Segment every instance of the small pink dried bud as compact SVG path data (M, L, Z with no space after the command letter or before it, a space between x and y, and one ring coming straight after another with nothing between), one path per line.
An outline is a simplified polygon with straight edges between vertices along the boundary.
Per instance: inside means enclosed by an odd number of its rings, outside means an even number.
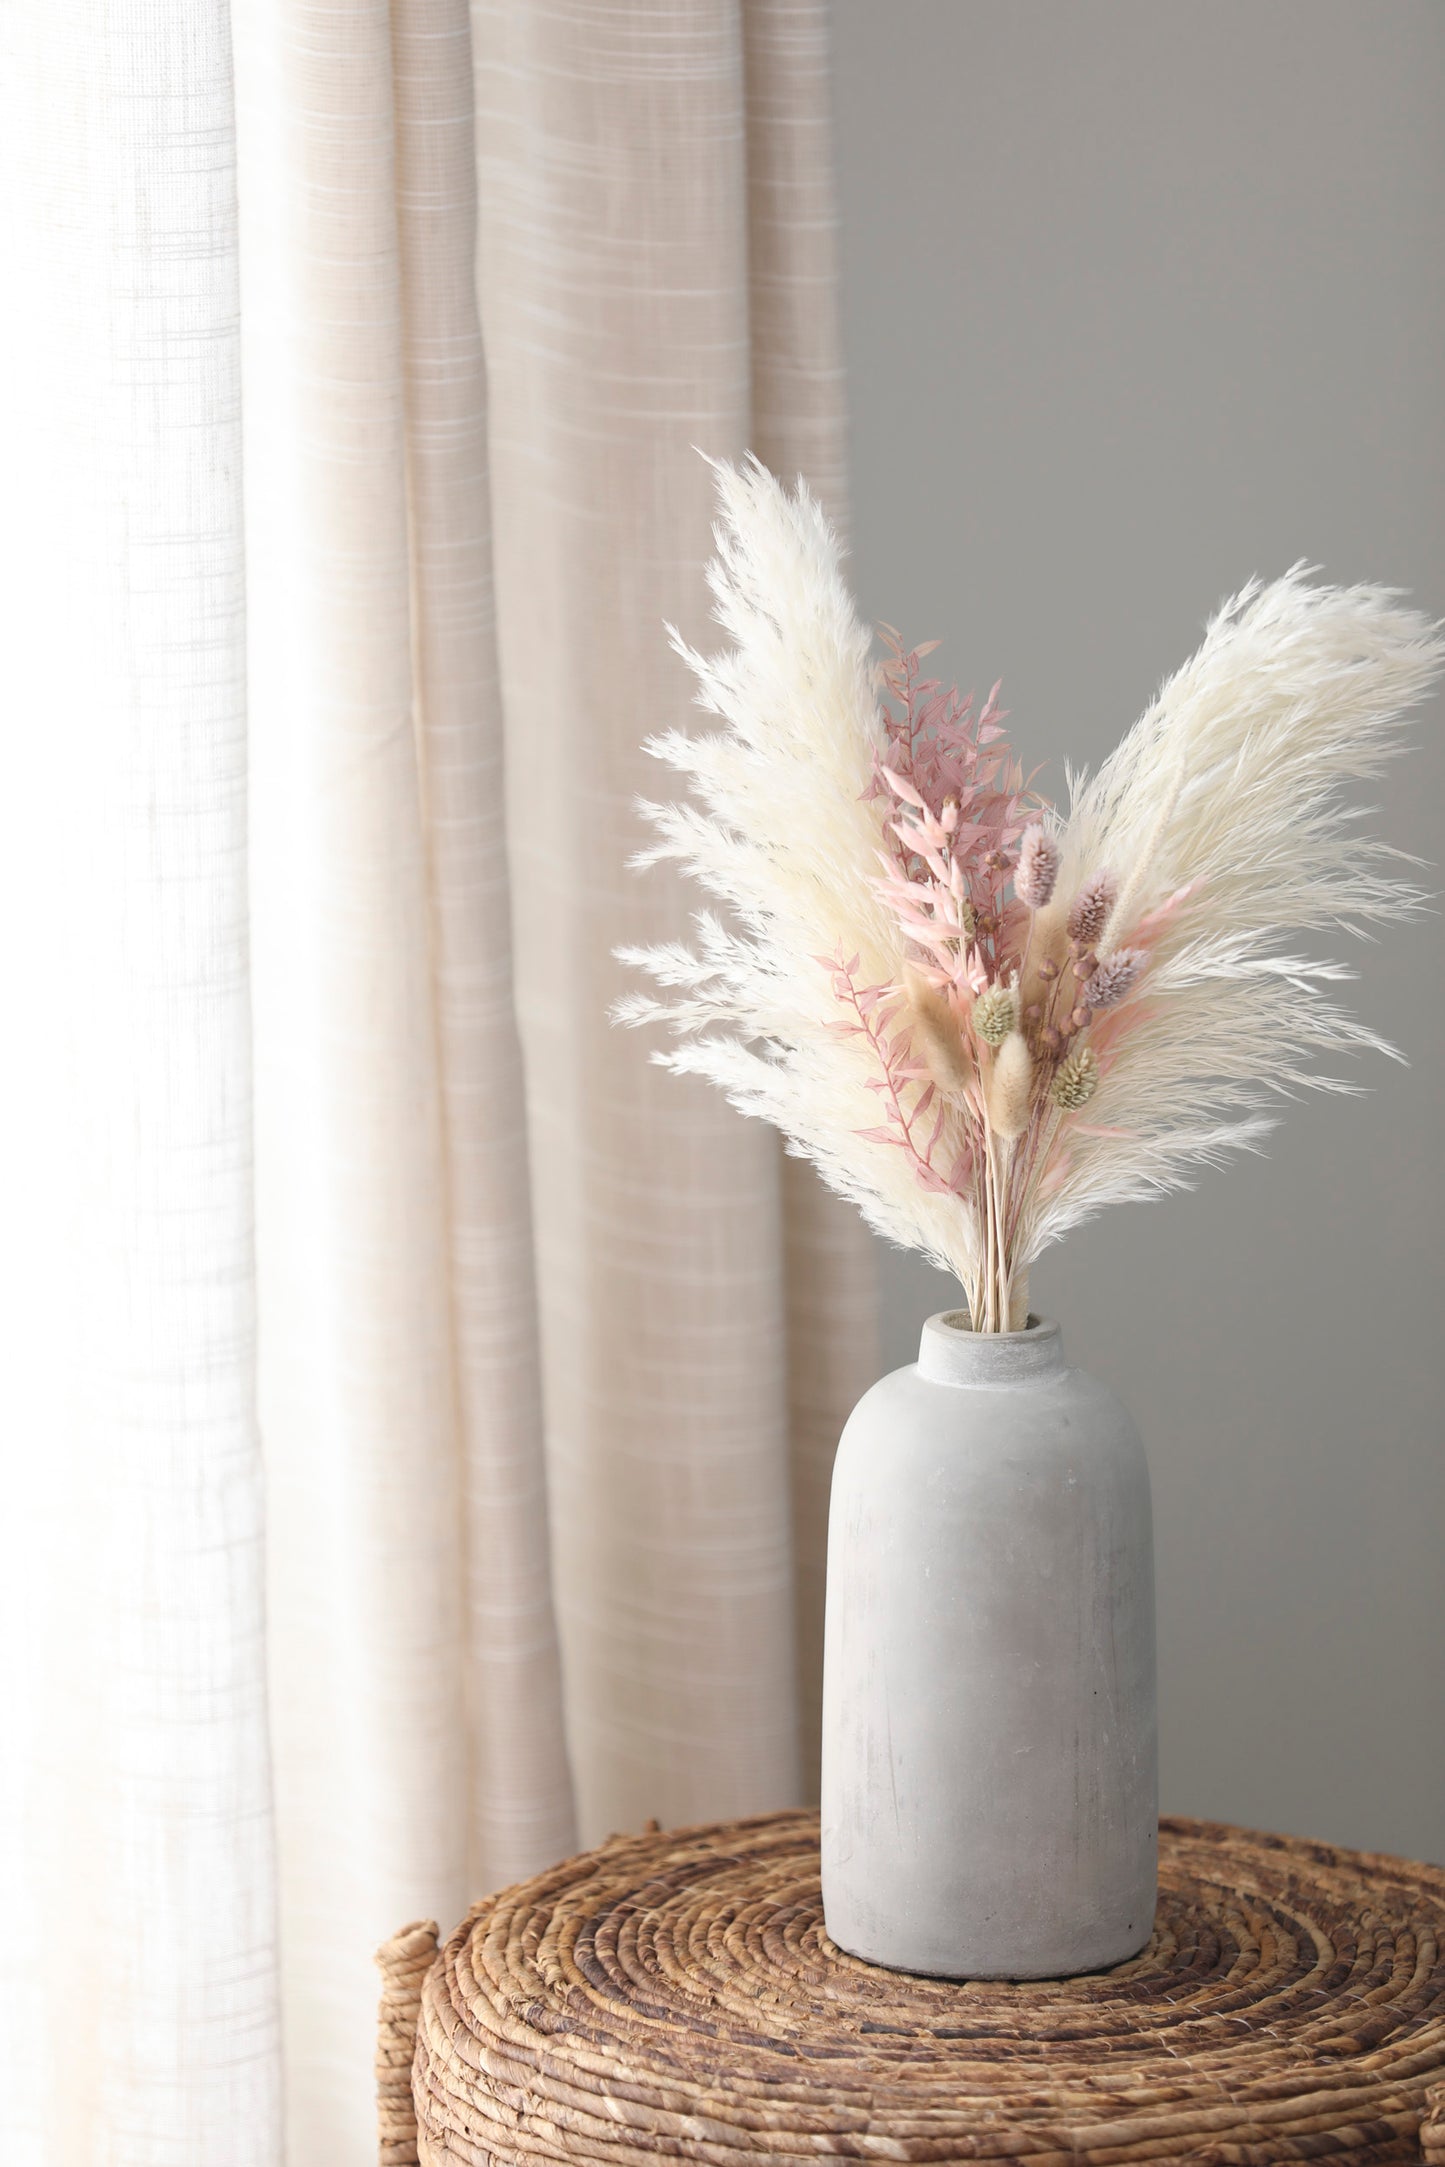
M1040 978L1049 984L1059 976L1059 965L1047 957L1040 962L1038 969Z
M1062 1049L1064 1042L1062 1033L1053 1025L1045 1025L1038 1034L1040 1048L1048 1052L1056 1054Z
M1098 959L1091 949L1084 949L1072 958L1073 967L1076 978L1081 981L1090 978L1097 968Z
M1006 853L996 849L988 854L985 860L986 868L995 873L1001 873L1008 869L1010 861Z
M1024 1010L1024 1017L1026 1021L1036 1023L1042 1015L1041 1005L1037 1002L1028 1004Z
M1058 843L1041 825L1035 824L1026 829L1020 843L1014 886L1017 898L1029 908L1035 910L1043 908L1051 899L1058 876L1060 856Z
M1092 1017L1092 1008L1087 1004L1079 1004L1072 1012L1069 1020L1075 1031L1081 1031L1087 1027Z
M1144 950L1118 949L1101 961L1089 983L1089 1000L1094 1009L1108 1007L1123 999L1137 983L1149 960Z
M1082 946L1094 947L1103 933L1117 896L1117 884L1112 874L1102 869L1090 877L1078 891L1070 907L1067 922L1067 930L1070 940Z
M998 930L998 919L992 913L980 913L977 918L977 932L983 935L991 935Z

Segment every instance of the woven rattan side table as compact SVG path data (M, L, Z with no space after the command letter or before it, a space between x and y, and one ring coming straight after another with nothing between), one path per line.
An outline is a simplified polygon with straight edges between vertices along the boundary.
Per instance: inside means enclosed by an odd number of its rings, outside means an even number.
M794 1813L699 1829L621 1838L481 1903L438 1951L434 1926L409 1928L379 1952L384 1984L378 2065L385 2167L536 2167L559 2162L635 2167L682 2159L723 2167L824 2160L1075 2163L1445 2162L1445 1871L1207 1824L1171 1820L1162 1826L1156 1935L1143 1955L1109 1973L1058 1983L961 1985L891 1974L844 1956L824 1935L818 1885L816 1816Z

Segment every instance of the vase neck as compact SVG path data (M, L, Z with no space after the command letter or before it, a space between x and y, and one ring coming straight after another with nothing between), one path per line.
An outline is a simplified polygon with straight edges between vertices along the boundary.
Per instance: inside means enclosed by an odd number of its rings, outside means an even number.
M1060 1327L1052 1320L1032 1318L1026 1331L992 1334L972 1331L964 1312L950 1311L931 1316L923 1326L917 1372L931 1382L985 1388L1032 1380L1063 1371L1065 1364Z

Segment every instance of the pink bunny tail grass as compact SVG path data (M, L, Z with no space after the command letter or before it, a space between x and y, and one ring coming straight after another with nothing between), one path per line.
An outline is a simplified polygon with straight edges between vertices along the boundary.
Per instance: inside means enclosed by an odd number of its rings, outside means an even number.
M1092 875L1077 892L1070 906L1066 922L1066 930L1070 940L1084 947L1095 946L1103 934L1118 894L1118 884L1111 872L1101 869Z
M1148 956L1141 948L1122 948L1111 953L1099 961L1087 981L1087 996L1090 1009L1097 1010L1114 1006L1133 990L1146 968Z
M1058 875L1061 855L1058 843L1042 825L1032 825L1026 829L1021 840L1014 877L1015 893L1019 901L1035 912L1046 906L1052 898Z

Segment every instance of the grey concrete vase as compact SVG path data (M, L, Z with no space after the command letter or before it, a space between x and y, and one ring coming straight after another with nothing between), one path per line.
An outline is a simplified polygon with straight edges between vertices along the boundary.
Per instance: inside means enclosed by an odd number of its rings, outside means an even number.
M1152 1523L1147 1462L1131 1417L1104 1386L1066 1363L1058 1325L1035 1319L1018 1334L975 1335L961 1314L941 1314L925 1323L918 1363L885 1377L862 1398L844 1430L833 1477L829 1532L822 1772L822 1888L827 1931L844 1950L891 1968L955 1977L1049 1978L1104 1968L1138 1953L1151 1934L1156 1897L1157 1789Z

